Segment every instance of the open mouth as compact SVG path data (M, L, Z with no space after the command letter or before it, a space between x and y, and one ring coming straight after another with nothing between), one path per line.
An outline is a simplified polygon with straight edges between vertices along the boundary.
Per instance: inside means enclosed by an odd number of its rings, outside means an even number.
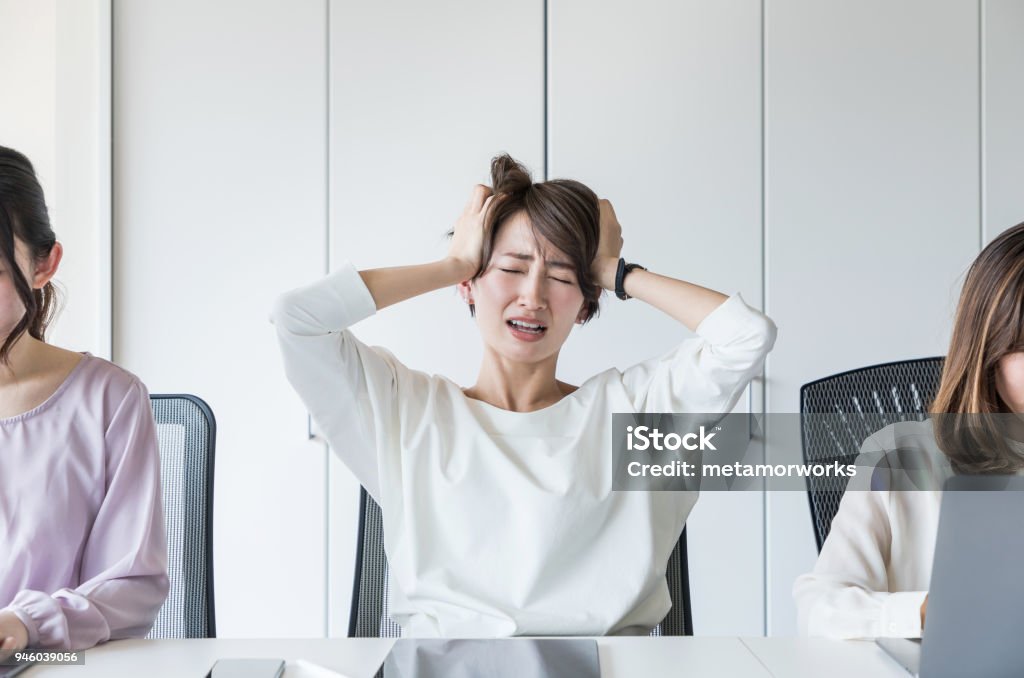
M512 319L514 320L508 320L506 324L514 330L532 335L541 335L546 331L547 327L540 324Z

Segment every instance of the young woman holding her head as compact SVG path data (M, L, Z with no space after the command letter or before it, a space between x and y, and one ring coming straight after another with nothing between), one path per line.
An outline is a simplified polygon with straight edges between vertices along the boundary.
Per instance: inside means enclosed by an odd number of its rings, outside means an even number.
M29 160L12 149L0 147L0 651L33 648L85 649L110 639L145 636L168 592L156 433L146 389L137 378L104 360L46 344L43 339L57 299L52 281L63 253L50 226L43 193Z
M948 472L964 474L1017 473L1024 469L1024 428L1018 415L1024 414L1024 223L1003 232L985 248L970 267L963 287L938 395L930 408L933 417L928 421L892 425L868 439L864 451L904 449L906 441L939 479ZM938 490L894 490L848 491L843 498L813 572L799 577L794 586L801 633L842 638L920 637L923 629L941 498Z
M455 227L448 255L439 261L406 267L358 271L348 263L324 280L281 296L273 313L289 378L332 446L382 508L392 587L391 615L409 636L588 635L646 633L663 619L671 604L665 580L666 562L697 496L687 492L612 492L611 439L612 412L727 412L760 367L775 338L774 324L741 300L637 268L624 277L624 292L667 313L698 334L662 356L620 372L611 368L574 387L555 376L559 353L572 328L596 317L601 289L614 290L623 240L612 207L579 182L562 180L533 183L525 169L506 155L492 161L493 189L477 186ZM447 379L408 369L387 350L362 345L347 328L379 309L448 285L457 286L480 331L485 350L476 383L465 389Z

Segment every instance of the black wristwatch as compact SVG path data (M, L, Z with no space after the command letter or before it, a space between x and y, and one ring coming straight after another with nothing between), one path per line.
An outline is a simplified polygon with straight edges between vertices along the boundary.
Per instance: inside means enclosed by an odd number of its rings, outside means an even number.
M615 293L618 298L622 300L626 300L631 298L626 292L624 288L624 280L626 275L635 269L648 270L639 264L625 262L624 258L619 258L615 279Z

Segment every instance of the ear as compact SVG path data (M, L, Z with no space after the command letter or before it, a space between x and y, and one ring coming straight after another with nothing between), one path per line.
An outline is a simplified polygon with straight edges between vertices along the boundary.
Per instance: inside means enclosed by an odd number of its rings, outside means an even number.
M460 296L466 304L475 304L473 297L471 283L469 280L458 283L457 288Z
M32 281L32 287L36 289L41 289L53 278L57 271L63 255L63 249L61 243L56 242L49 253L45 258L36 260Z
M575 320L575 324L581 325L588 319L589 315L587 311L587 305L585 301L579 311Z

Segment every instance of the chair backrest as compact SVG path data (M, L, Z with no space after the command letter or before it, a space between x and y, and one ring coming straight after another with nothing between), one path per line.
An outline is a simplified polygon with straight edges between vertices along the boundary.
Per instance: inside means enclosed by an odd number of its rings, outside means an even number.
M389 588L388 565L383 543L383 526L381 509L365 490L361 488L359 529L348 637L401 637L401 628L389 616ZM693 635L685 526L668 562L666 578L672 603L672 607L665 619L651 632L652 636Z
M212 563L212 530L214 463L216 425L212 412L204 401L192 395L151 395L151 404L156 424L161 463L161 479L168 552L169 595L158 615L148 638L211 638L216 637Z
M804 384L801 389L801 432L804 462L852 464L859 454L860 446L868 436L895 422L926 419L930 405L938 391L944 358L933 357L875 365L845 372ZM846 477L807 477L809 504L819 553L829 532L847 483Z

